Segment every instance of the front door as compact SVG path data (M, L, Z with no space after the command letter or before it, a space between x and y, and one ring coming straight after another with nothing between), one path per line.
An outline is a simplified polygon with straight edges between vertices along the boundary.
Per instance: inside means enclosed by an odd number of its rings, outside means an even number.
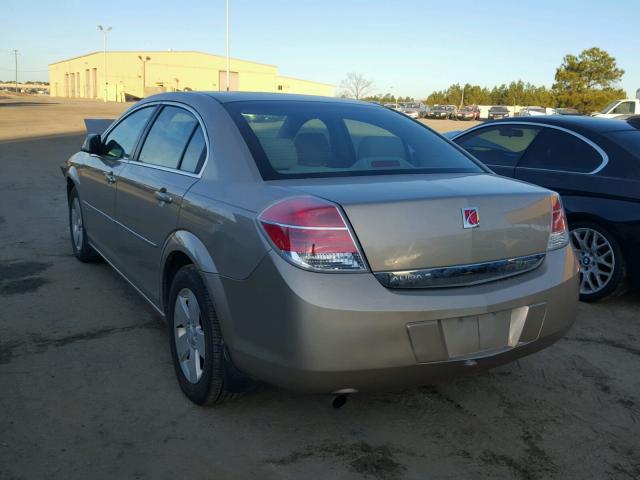
M143 130L154 111L154 107L137 110L120 121L108 132L103 140L103 155L86 154L86 160L80 164L78 171L80 176L79 193L85 223L90 241L97 247L99 251L109 258L113 259L112 238L115 227L115 203L117 182L124 169L125 169Z
M164 243L177 226L182 198L190 187L198 180L196 173L200 168L206 151L202 131L196 118L187 110L173 106L164 106L156 118L141 146L134 162L130 163L119 180L116 198L116 217L120 227L117 242L117 257L123 262L122 271L152 302L159 305L161 269L160 262Z

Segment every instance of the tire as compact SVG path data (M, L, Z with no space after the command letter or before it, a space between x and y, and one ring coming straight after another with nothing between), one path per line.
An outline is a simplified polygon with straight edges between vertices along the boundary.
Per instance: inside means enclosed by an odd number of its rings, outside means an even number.
M603 227L596 223L587 221L579 221L570 224L570 238L580 265L580 300L586 302L593 302L609 296L616 296L622 294L626 289L626 271L625 264L619 244L615 237Z
M68 203L69 216L68 214L70 235L73 252L76 258L82 262L94 262L100 259L99 255L89 244L86 230L83 219L83 215L79 196L74 186L69 194Z
M188 265L179 269L172 282L166 311L171 352L175 371L181 390L194 403L200 405L210 405L219 404L236 395L225 388L225 369L224 346L220 327L212 299L197 268L193 265ZM204 349L204 354L199 350Z

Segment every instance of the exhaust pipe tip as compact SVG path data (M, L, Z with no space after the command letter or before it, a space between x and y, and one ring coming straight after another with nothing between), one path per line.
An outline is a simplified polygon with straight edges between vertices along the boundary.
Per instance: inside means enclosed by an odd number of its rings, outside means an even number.
M347 400L347 395L343 394L340 394L335 397L332 402L332 407L335 409L339 409L346 404Z

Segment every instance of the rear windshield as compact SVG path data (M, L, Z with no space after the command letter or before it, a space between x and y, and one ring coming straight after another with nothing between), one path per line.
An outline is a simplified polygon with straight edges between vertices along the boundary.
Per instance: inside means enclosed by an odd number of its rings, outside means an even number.
M382 107L334 102L283 101L261 101L231 102L224 105L236 123L248 146L264 179L320 177L420 173L477 173L485 170L459 150L434 132L403 115Z

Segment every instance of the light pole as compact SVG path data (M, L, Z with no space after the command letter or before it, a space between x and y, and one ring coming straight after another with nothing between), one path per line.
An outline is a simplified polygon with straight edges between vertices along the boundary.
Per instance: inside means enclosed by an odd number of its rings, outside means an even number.
M107 72L107 35L113 28L109 26L104 28L101 24L97 26L98 31L101 31L103 35L103 49L104 71L104 90L105 92L104 101L107 102L108 93Z
M140 61L141 61L143 66L142 85L142 95L143 99L145 97L146 79L146 63L152 59L148 56L143 57L139 55L138 57Z
M229 0L226 0L226 91L228 92L230 89L230 43L229 20Z
M18 50L16 49L13 50L15 61L15 91L17 94L18 90Z

